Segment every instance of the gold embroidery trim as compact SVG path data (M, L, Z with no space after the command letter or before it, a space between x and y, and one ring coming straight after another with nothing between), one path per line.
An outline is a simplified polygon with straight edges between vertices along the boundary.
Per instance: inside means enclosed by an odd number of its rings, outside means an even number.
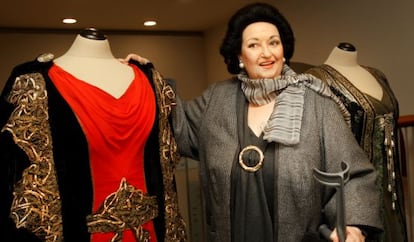
M368 124L374 123L374 116L373 109L371 105L366 96L353 85L349 80L336 70L332 67L328 65L322 65L321 68L312 68L308 73L316 75L320 74L322 79L326 81L329 80L328 83L331 86L339 90L343 90L344 89L348 92L347 95L349 99L351 95L355 102L359 103L364 111L364 118ZM367 154L372 162L373 155L373 151L371 143L373 131L373 125L366 125L361 137L360 145Z
M352 97L354 101L360 104L365 113L364 114L365 123L373 125L366 125L366 126L361 135L360 145L367 154L371 162L373 162L374 154L372 144L375 114L373 111L372 105L367 97L360 91L341 74L329 65L322 65L322 68L312 68L306 72L314 75L319 76L329 84L329 85L341 90L345 89L347 93L348 98ZM386 179L386 189L391 195L391 208L395 211L398 198L396 186L397 186L395 166L395 159L397 155L396 138L393 130L395 126L395 113L388 113L379 117L381 128L383 131L385 151L386 153L386 167L383 167L383 164L379 164L381 168L377 168L381 171L379 174L380 179ZM365 67L381 84L384 89L387 86L382 84L384 78L381 72L373 68ZM386 169L384 175L387 177L383 177L382 170ZM378 166L376 163L374 166ZM392 101L394 106L394 101Z
M174 242L186 241L187 237L185 224L184 220L179 212L177 193L174 184L174 172L176 165L180 162L180 157L177 150L177 145L172 132L168 118L174 105L176 105L175 100L175 94L171 86L167 84L161 74L153 68L153 78L158 98L157 102L160 109L159 122L159 128L160 132L159 134L161 167L163 175L164 197L165 209L164 207L166 232L165 235L165 241Z
M16 106L4 128L3 126L2 132L7 131L11 133L14 141L27 155L31 164L23 172L21 180L15 185L13 195L13 200L10 214L15 223L17 228L23 227L30 231L43 240L48 242L63 241L61 207L59 192L57 183L52 150L51 132L48 120L48 98L44 79L40 73L31 73L17 77L7 101Z
M115 232L115 234L111 240L111 242L118 242L122 241L122 232L127 229L131 229L137 242L150 242L150 235L149 231L143 229L142 225L158 216L158 206L155 196L148 196L141 191L136 189L123 178L117 191L109 195L102 204L96 213L87 216L88 231L91 233L100 232Z

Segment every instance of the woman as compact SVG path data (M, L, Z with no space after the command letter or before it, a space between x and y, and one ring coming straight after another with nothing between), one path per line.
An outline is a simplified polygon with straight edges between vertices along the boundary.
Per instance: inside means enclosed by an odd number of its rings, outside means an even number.
M335 226L335 197L332 188L324 187L315 180L312 172L314 168L334 172L340 171L340 161L350 164L350 180L345 184L347 236L347 241L364 241L364 236L371 236L380 231L379 198L375 185L376 175L364 152L358 146L337 105L338 101L319 80L310 75L296 75L287 64L294 52L294 37L288 22L273 6L261 3L244 6L231 18L220 51L230 73L237 75L229 80L213 84L198 98L185 102L178 99L173 122L175 136L181 154L200 161L202 186L205 200L209 241L221 242L236 241L319 241L318 226L327 222L333 230ZM330 233L332 241L339 241L336 233Z

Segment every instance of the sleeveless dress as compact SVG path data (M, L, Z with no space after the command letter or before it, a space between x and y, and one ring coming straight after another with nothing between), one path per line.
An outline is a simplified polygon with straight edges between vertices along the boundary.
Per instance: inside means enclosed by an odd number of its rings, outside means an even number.
M106 198L115 192L125 184L132 186L145 194L147 191L144 170L144 147L154 123L156 112L155 96L147 78L137 67L130 65L134 70L135 78L121 97L115 98L103 90L98 88L71 75L55 64L48 73L55 85L66 101L70 106L78 119L87 138L92 175L93 193L93 211L96 212L103 204ZM110 241L114 236L114 232L92 233L91 242ZM150 233L150 241L157 241L153 224L150 220L141 226ZM127 228L122 233L122 241L136 241L133 232Z

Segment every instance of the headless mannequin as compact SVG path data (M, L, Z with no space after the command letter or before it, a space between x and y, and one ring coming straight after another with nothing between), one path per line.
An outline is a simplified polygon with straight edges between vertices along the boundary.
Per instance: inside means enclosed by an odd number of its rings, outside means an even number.
M364 68L359 65L357 61L357 52L354 46L350 44L346 43L341 43L334 48L325 62L325 64L329 65L335 69L348 79L356 88L365 93L379 100L381 100L383 96L383 92L382 88L375 78Z
M125 92L134 78L134 72L129 66L122 63L116 58L112 54L109 43L106 37L95 29L87 29L78 34L72 45L66 53L54 60L55 63L67 72L75 77L96 87L117 98L121 97Z

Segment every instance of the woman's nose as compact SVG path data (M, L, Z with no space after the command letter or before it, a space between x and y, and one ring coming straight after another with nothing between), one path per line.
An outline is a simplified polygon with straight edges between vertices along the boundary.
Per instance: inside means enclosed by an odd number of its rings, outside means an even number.
M262 56L265 57L269 57L271 54L271 52L268 46L263 46L262 51Z

